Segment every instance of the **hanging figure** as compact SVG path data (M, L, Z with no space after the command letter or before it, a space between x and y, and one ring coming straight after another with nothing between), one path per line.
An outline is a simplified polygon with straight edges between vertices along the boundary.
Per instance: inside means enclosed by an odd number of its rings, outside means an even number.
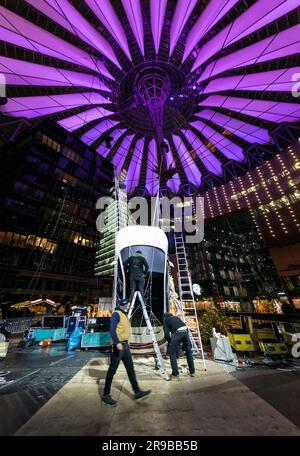
M190 339L189 336L188 328L184 322L178 317L174 316L170 313L165 313L163 317L164 322L163 325L164 330L165 338L169 344L168 351L170 358L171 365L172 369L172 374L171 378L175 380L179 380L179 374L177 362L177 353L182 343L183 349L186 353L187 362L189 367L190 376L195 377L195 370Z
M148 274L147 273L149 269L149 266L146 260L142 255L142 252L139 250L137 250L134 255L130 256L124 263L124 267L125 271L129 268L130 286L130 296L129 300L131 304L135 291L138 290L141 294L144 298L144 274Z
M118 303L115 311L112 315L110 325L110 331L113 342L113 352L112 350L110 365L107 373L106 378L102 401L106 405L113 406L117 406L117 401L110 396L111 387L114 376L119 366L121 360L122 360L126 369L134 394L134 399L138 400L148 397L152 390L141 390L137 381L132 358L129 343L131 335L131 325L127 315L130 305L130 303L126 298Z

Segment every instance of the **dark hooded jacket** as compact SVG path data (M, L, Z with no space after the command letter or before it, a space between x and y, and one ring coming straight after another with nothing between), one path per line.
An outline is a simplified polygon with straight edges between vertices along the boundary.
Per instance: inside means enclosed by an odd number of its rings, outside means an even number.
M139 279L143 278L143 275L148 272L149 268L149 266L145 258L140 254L133 254L135 255L129 257L124 263L125 272L128 267L129 273L131 278L135 279Z
M179 317L171 315L169 315L164 321L163 326L165 338L169 343L171 339L171 335L175 333L179 328L186 326L186 325Z

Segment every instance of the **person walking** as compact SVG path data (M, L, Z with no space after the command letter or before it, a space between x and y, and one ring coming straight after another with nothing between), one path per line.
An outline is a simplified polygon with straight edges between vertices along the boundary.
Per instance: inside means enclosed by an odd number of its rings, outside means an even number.
M129 300L131 304L134 294L136 290L140 292L143 298L144 288L144 274L148 274L149 266L146 260L142 255L142 252L139 250L137 250L134 255L130 256L124 263L124 268L126 272L127 268L129 270L130 284L130 296Z
M184 352L185 351L190 374L193 378L195 375L195 370L191 344L190 340L189 335L188 327L186 325L179 317L175 316L171 313L165 313L163 317L163 326L165 338L169 344L168 351L170 358L171 363L172 371L171 379L176 380L180 380L177 362L177 354L179 349L182 343Z
M119 366L121 360L122 360L126 369L134 394L134 399L139 400L148 397L152 390L142 390L139 386L137 381L130 349L129 342L131 335L131 325L127 315L130 305L129 300L125 299L118 303L115 311L112 315L110 325L110 331L113 342L113 347L110 364L106 377L104 391L102 397L102 402L106 405L113 406L117 406L117 401L112 398L110 394L113 378Z

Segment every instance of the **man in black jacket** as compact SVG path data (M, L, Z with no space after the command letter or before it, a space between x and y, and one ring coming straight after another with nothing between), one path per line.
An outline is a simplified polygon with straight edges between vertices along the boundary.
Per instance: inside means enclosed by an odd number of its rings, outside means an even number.
M143 297L144 285L144 275L149 271L149 266L146 260L142 255L142 252L138 250L124 262L124 270L129 269L130 281L130 296L129 301L131 302L134 294L136 290L140 291Z
M189 367L190 375L193 377L195 374L195 370L190 339L188 329L184 322L178 317L174 316L170 313L165 313L163 318L164 320L163 326L165 338L169 344L169 353L172 370L172 379L179 380L179 375L177 361L177 353L179 349L182 343L183 349L186 353L187 362Z

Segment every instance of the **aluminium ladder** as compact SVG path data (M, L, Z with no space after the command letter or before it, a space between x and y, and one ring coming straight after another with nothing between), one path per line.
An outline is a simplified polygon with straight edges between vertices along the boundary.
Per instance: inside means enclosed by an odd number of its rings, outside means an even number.
M177 312L186 324L189 329L190 338L193 354L198 355L201 353L205 371L206 369L206 365L198 319L193 292L191 276L187 259L183 236L183 232L174 232L175 245L178 270L179 296L180 301L176 303Z
M130 307L128 314L129 321L131 318L135 302L138 296L140 303L145 321L151 337L157 361L157 365L163 376L167 380L169 380L169 375L166 368L155 334L148 314L144 300L140 292L136 291L134 294Z

